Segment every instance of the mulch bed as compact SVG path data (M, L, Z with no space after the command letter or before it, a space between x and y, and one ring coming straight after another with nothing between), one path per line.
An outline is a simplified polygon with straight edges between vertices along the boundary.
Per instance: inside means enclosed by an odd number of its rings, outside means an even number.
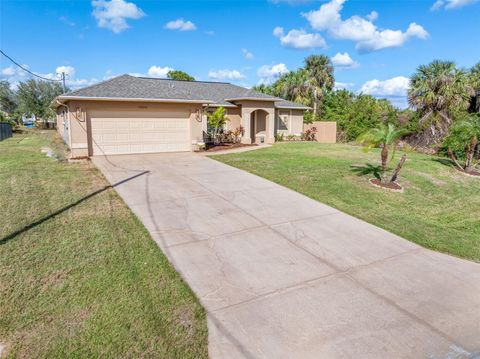
M215 145L208 145L205 151L203 152L213 152L226 150L239 148L243 147L247 147L258 146L257 144L251 144L233 143L223 143L225 144Z
M378 187L392 191L399 192L403 192L403 187L401 186L397 183L396 182L382 183L380 179L374 178L375 179L370 179L370 183L375 186Z
M463 174L471 177L475 177L480 178L480 172L476 171L467 172L463 170L458 169L460 168L455 167L455 169L459 172Z

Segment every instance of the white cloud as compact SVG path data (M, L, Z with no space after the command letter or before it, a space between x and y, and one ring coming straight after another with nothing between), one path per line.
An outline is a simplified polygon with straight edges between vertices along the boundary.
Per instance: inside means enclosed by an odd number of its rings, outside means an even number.
M374 21L378 19L378 13L376 11L372 11L371 13L366 16L366 18L370 21Z
M167 77L168 72L173 71L174 69L170 67L167 66L163 67L152 65L148 70L148 75L152 77L165 78Z
M92 5L94 9L92 15L96 18L99 27L108 29L115 33L119 33L130 27L127 22L127 19L138 19L144 16L144 12L133 3L122 0L93 0Z
M288 47L299 49L312 48L323 48L326 46L326 42L320 34L314 33L308 33L302 29L292 29L285 35L283 27L276 27L273 31L274 36L279 38L282 45Z
M254 58L253 54L251 52L244 48L241 49L241 50L245 58L245 59L250 60Z
M56 72L57 74L61 74L63 72L68 76L66 77L74 78L75 76L75 68L71 66L60 66L56 68Z
M355 68L359 66L359 64L353 60L347 52L343 53L338 53L334 56L331 59L332 63L336 68L341 69L351 69Z
M227 80L225 79L232 80L237 80L245 78L245 77L240 71L236 70L231 70L225 69L223 70L213 70L209 71L208 75L211 79L220 80Z
M14 67L13 66L9 66L9 67L4 68L1 70L1 74L8 77L15 75L16 72Z
M172 21L168 22L165 26L166 29L172 30L189 31L196 30L197 28L195 24L193 22L189 21L185 21L184 19L180 18L179 19Z
M69 26L74 27L76 24L68 18L65 16L60 16L59 19L61 22Z
M438 0L432 5L431 10L437 10L443 7L448 10L462 7L473 4L479 1L480 0Z
M387 48L402 46L407 40L416 37L422 39L428 38L428 33L422 26L415 23L411 23L406 31L386 29L381 30L372 22L378 18L378 13L373 11L365 18L358 15L355 15L343 20L340 13L346 0L332 0L318 8L320 9L301 14L306 18L313 29L320 31L326 31L331 36L337 39L356 41L356 49L361 52L369 52Z
M375 79L365 82L361 88L362 93L371 95L379 97L386 96L384 97L395 96L406 96L407 91L409 87L409 78L402 76L398 76L393 78L389 79L383 81Z
M74 67L62 65L57 67L54 72L42 73L34 72L35 74L47 79L55 80L57 81L61 79L59 75L61 72L65 72L67 74L66 79L66 84L68 88L75 89L80 87L89 86L99 81L95 78L85 79L80 78L76 78L76 71ZM9 81L12 87L17 87L19 82L28 80L29 79L39 79L17 67L10 66L1 70L1 78ZM28 69L28 65L21 65L24 67Z
M342 82L338 82L336 81L334 85L334 90L347 89L352 87L356 84L352 83Z
M264 78L279 77L284 74L290 72L284 63L280 63L271 66L265 65L262 66L258 69L257 74L260 77Z

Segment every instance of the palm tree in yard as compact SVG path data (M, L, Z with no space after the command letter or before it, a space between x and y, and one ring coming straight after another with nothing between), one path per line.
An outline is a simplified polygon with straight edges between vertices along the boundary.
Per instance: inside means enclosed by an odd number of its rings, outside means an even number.
M305 59L305 69L308 75L307 84L312 95L313 109L314 116L316 116L318 112L318 106L327 90L332 90L334 86L333 66L328 56L323 55L311 55Z
M382 124L379 127L370 129L361 135L360 135L357 141L364 145L366 152L373 147L381 147L381 182L384 183L395 182L402 167L406 159L406 154L402 156L400 161L390 178L388 178L388 165L395 156L396 148L401 137L409 133L405 129L397 128L391 122L388 125ZM389 156L390 152L392 156Z
M469 75L470 84L473 90L474 91L473 96L475 96L472 102L472 110L475 111L480 112L480 62L479 62L471 68Z
M476 172L475 167L478 163L475 159L475 150L478 144L480 137L480 115L471 115L467 118L457 122L453 125L448 135L445 139L444 144L447 148L448 154L455 165L460 170L469 173ZM465 160L463 165L457 156L457 154L461 154L461 157Z
M310 105L310 90L307 84L308 78L308 74L305 69L297 69L299 70L289 72L280 77L280 79L274 84L276 92L282 97L295 102L302 103L306 105Z
M430 142L436 143L444 137L453 121L452 118L454 110L465 110L468 108L470 99L473 91L467 74L465 71L457 69L454 62L436 60L429 64L420 66L410 80L410 87L408 91L408 98L409 104L417 109L422 116L420 123L429 123L427 136L430 138Z

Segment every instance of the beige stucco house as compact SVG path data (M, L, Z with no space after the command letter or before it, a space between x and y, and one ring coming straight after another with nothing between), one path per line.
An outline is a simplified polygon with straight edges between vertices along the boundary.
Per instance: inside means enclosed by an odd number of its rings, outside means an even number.
M227 83L194 81L183 81L123 75L76 91L59 96L53 104L57 112L57 129L71 150L71 156L75 158L99 155L188 151L192 151L202 143L207 129L206 114L220 106L225 107L228 119L226 130L232 130L242 125L244 132L242 143L274 143L276 133L300 135L303 130L303 113L309 107Z

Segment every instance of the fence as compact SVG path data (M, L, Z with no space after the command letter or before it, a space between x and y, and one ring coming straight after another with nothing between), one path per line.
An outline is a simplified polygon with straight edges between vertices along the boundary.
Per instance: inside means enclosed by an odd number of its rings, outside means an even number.
M0 141L1 141L7 138L12 137L12 128L10 124L5 122L0 122Z
M336 143L336 122L324 121L319 121L309 124L304 124L304 131L313 127L315 127L317 130L315 137L317 142L324 143Z

